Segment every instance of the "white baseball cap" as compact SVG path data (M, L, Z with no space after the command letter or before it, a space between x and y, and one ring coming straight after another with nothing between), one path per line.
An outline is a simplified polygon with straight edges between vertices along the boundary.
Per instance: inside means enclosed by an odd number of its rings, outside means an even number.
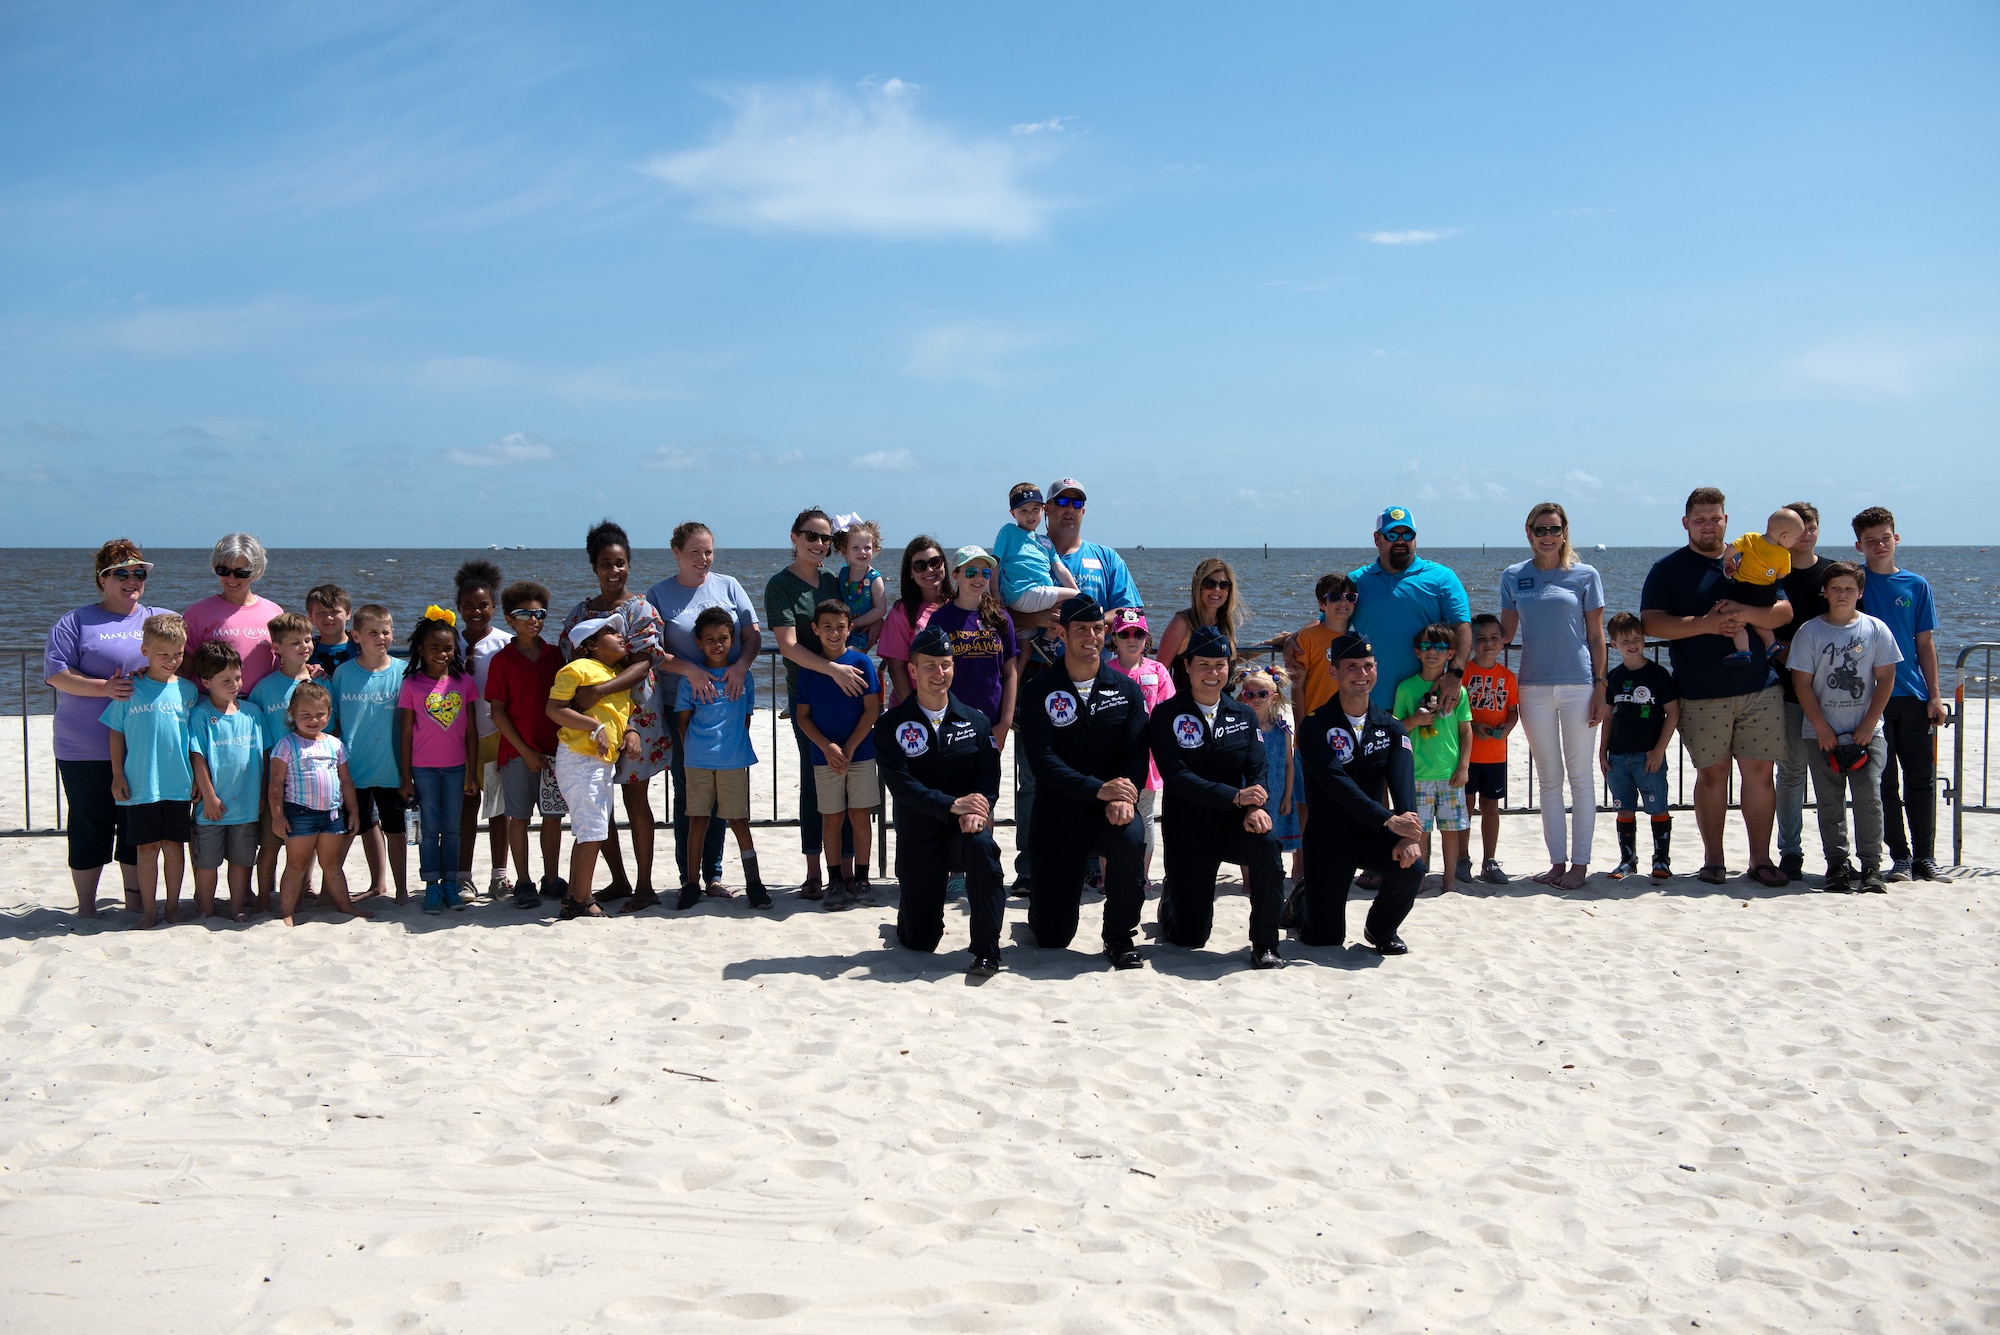
M613 630L622 636L625 630L625 621L621 612L615 612L605 617L588 619L577 624L570 632L568 638L572 648L579 649L593 636L605 629Z

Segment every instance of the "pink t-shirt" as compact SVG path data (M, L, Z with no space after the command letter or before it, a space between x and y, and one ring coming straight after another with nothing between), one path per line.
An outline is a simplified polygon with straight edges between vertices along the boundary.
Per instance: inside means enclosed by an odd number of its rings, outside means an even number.
M1155 659L1144 656L1128 675L1138 684L1149 714L1159 702L1174 695L1175 689L1169 670ZM1162 782L1157 765L1149 760L1149 777L1146 786L1148 790L1160 790ZM1109 665L1120 672L1125 671L1121 662L1113 658Z
M268 622L283 613L284 609L272 601L253 594L249 602L239 607L218 594L191 605L183 614L187 632L186 652L181 673L191 678L194 649L214 638L224 640L235 648L242 660L243 672L241 689L245 694L261 679L276 668L277 662L269 643Z
M411 755L413 768L447 768L466 765L466 730L472 726L472 707L481 697L475 680L469 675L436 679L414 670L405 673L397 703L400 709L410 709L415 714Z
M914 636L927 625L933 612L944 606L944 602L926 603L921 606L916 624L912 626L905 612L904 604L899 600L889 608L882 625L882 632L877 647L878 656L886 663L892 660L900 661L907 665ZM900 699L892 674L885 670L882 675L888 692L888 706L893 707Z

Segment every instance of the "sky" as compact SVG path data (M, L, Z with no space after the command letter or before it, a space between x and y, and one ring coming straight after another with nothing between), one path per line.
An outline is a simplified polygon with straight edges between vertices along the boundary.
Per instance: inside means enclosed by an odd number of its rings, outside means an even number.
M654 547L684 518L709 522L723 546L778 547L800 507L866 513L890 535L990 543L1012 482L1081 479L1090 538L1151 546L1361 546L1384 505L1410 506L1431 545L1519 542L1529 504L1562 499L1580 544L1672 544L1689 488L1722 485L1741 529L1793 498L1840 516L1883 502L1913 543L2000 541L1992 500L2000 465L2000 8L1991 4L1070 6L351 3L0 5L0 545L90 546L121 532L154 546L202 545L240 528L275 546L570 545L605 514Z

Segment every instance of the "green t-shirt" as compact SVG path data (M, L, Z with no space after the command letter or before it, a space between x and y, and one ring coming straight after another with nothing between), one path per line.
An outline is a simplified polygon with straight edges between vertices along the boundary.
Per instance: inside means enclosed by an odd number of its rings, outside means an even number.
M799 577L788 565L768 581L765 592L766 624L772 628L793 627L800 647L825 657L837 658L841 648L829 655L822 646L813 628L813 616L818 603L827 599L842 600L838 576L822 569L819 573L819 581L816 586ZM796 664L786 659L785 667L788 694L796 699L798 668Z
M1454 777L1460 760L1460 723L1471 723L1470 695L1461 686L1456 707L1448 718L1442 719L1432 728L1420 729L1413 726L1408 729L1413 752L1414 778L1418 781L1447 781ZM1414 675L1397 686L1392 713L1399 720L1405 720L1417 711L1418 704L1435 684Z

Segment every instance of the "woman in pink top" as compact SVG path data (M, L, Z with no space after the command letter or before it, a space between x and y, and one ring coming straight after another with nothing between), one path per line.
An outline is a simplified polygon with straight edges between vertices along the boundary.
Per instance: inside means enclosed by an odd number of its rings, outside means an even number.
M434 605L427 609L409 641L408 663L397 702L401 793L405 801L417 801L420 870L425 884L424 912L436 914L448 906L461 911L467 907L459 887L460 824L465 796L477 793L478 729L474 708L481 694L459 651L455 613Z
M258 539L247 533L231 533L220 539L212 548L211 561L221 592L189 606L183 614L187 630L187 651L181 672L192 678L194 650L207 641L221 639L237 651L242 661L242 693L246 696L253 686L278 665L269 642L268 622L285 611L281 606L254 593L252 587L267 572L267 554Z
M901 599L887 611L877 649L889 682L888 706L892 707L912 692L909 664L910 647L916 633L927 625L932 614L955 596L947 575L945 555L935 539L921 534L907 544L902 558L900 580Z
M1143 615L1135 610L1121 609L1110 618L1109 631L1117 656L1111 665L1132 679L1138 685L1149 715L1159 702L1176 694L1171 674L1163 664L1145 653L1150 639L1148 625ZM1149 776L1137 806L1137 817L1143 821L1145 845L1145 868L1148 879L1156 841L1154 813L1162 780L1156 764L1149 760Z

